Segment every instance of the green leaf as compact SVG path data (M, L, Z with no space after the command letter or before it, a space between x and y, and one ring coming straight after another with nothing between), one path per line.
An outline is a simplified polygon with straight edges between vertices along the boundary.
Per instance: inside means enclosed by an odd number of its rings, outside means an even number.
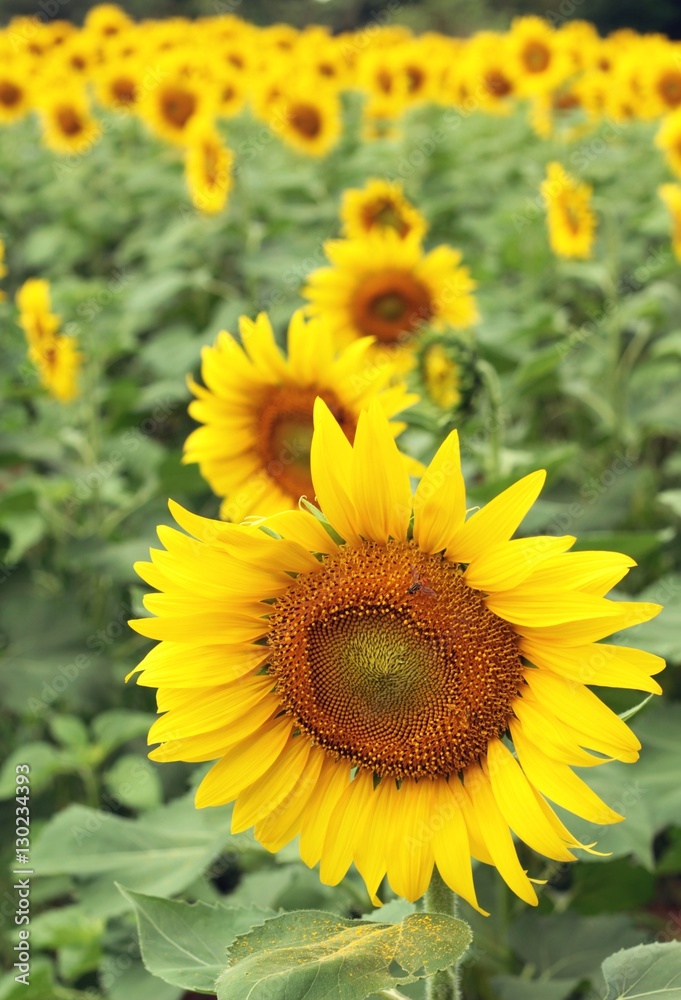
M122 709L114 709L98 715L92 725L92 730L97 741L109 751L135 738L145 735L155 719L154 714Z
M162 788L157 769L147 759L136 754L127 754L118 758L105 775L105 783L115 800L134 810L144 810L160 806L162 801Z
M69 769L68 764L63 755L55 746L45 742L35 742L21 745L6 758L0 773L0 799L14 798L16 786L16 764L28 763L30 770L30 794L36 794L46 788L56 774Z
M274 911L257 907L231 908L203 902L190 903L165 899L138 893L119 885L119 890L135 907L142 958L149 972L169 983L190 991L213 993L216 980L225 966L226 950L236 937L244 933L274 914Z
M581 982L578 978L566 979L561 978L550 980L529 980L524 977L516 977L504 975L494 977L493 984L498 1000L566 1000L574 994L575 987Z
M659 1000L681 1000L681 942L672 942L643 945L618 952L603 962L602 969L607 991L601 1000L642 1000L655 997Z
M139 891L157 895L173 895L183 890L217 857L229 836L227 823L213 830L205 814L194 809L192 800L185 798L133 820L120 818L108 812L73 804L57 814L41 832L33 847L32 861L42 875L69 874L77 881L83 906L100 915L115 915L127 909L125 901L113 886L114 881L123 882Z
M627 710L619 714L619 716L623 721L627 721L636 715L650 702L654 695L649 694L638 703Z
M376 991L410 983L453 965L466 951L472 937L469 926L464 922L442 914L414 913L395 925L349 920L321 911L293 911L273 918L238 939L230 950L230 966L217 981L217 1000L241 1000L266 995L269 1000L292 1000L303 997L307 1000L361 1000Z
M80 719L75 716L61 715L53 715L49 721L50 730L55 739L65 747L71 747L75 748L87 746L88 740L88 735L86 726Z

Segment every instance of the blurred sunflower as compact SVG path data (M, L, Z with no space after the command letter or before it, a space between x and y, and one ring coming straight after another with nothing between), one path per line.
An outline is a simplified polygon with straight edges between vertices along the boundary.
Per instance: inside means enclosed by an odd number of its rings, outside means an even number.
M471 346L450 334L426 334L419 343L415 372L415 385L424 401L430 402L442 414L446 414L451 422L470 408L472 398L479 384L475 354Z
M513 66L511 73L518 82L518 90L520 94L527 95L551 91L557 88L572 73L572 63L567 51L559 43L556 32L547 21L539 17L530 15L514 19L508 38L511 58L510 62Z
M198 68L187 66L180 57L171 55L161 61L157 81L154 85L145 88L139 98L138 105L139 115L155 134L169 142L181 146L185 145L193 123L200 118L210 117L215 112L217 101L215 88Z
M97 119L93 116L87 96L80 82L68 81L62 78L58 80L42 80L38 105L43 127L43 139L46 146L55 152L77 154L86 152L100 137L102 129Z
M651 39L651 47L644 65L639 65L642 87L642 100L647 103L650 116L662 115L681 107L681 46L671 44L662 38Z
M60 317L51 311L50 283L43 279L33 279L26 280L16 294L16 304L19 311L19 322L26 336L29 346L38 346L54 337L61 324Z
M31 93L27 75L28 67L26 59L13 59L0 50L0 123L9 123L17 120L24 116L31 108Z
M665 204L670 214L672 225L672 245L677 260L681 261L681 185L677 183L667 183L658 187L658 194Z
M375 336L378 347L401 353L400 362L409 367L412 347L422 327L427 324L437 329L445 324L457 328L469 326L478 318L473 292L475 284L466 267L460 266L461 252L444 244L425 254L417 237L411 236L401 239L393 230L382 233L369 233L363 239L330 241L325 244L325 250L332 266L321 268L311 273L303 293L309 300L310 314L322 317L332 329L340 344L344 344L363 336Z
M569 258L587 258L591 256L596 223L596 218L590 207L592 187L580 182L566 172L560 163L552 162L547 165L547 176L540 186L541 194L546 206L550 245L555 254Z
M321 396L336 415L349 441L354 439L359 412L376 396L389 418L415 403L418 397L407 393L403 384L393 384L394 370L390 363L367 365L368 337L336 355L328 329L318 322L304 322L301 310L294 315L288 330L288 355L285 359L277 348L268 316L260 314L255 322L242 317L240 324L242 347L226 331L220 334L214 347L204 347L202 354L202 376L207 389L189 380L196 400L190 404L189 413L204 426L194 430L186 441L183 462L199 462L200 471L216 494L225 498L220 516L236 522L253 513L268 514L296 507L301 496L314 496L309 467L314 398ZM393 421L391 431L398 435L405 425ZM412 462L410 468L415 472L419 464Z
M146 67L139 65L135 59L129 57L125 58L117 51L104 63L96 68L92 76L96 96L100 103L106 107L121 111L130 111L134 109L138 98L140 86L140 79Z
M655 137L655 143L665 154L668 164L677 175L681 176L681 108L665 116Z
M19 310L19 323L25 334L28 346L28 356L37 369L41 384L60 402L69 402L78 395L78 378L82 357L74 338L58 333L61 319L51 311L50 290L49 282L42 279L28 279L17 292L16 303Z
M294 149L311 156L325 156L337 142L341 131L341 108L337 92L333 87L318 80L313 83L312 78L306 80L298 77L293 81L280 81L277 95L272 104L272 118L270 123L281 139Z
M411 235L418 239L422 238L428 228L424 218L404 196L402 185L398 182L391 182L378 179L370 179L362 189L346 189L343 194L341 209L344 236L351 238L358 238L372 232L381 234L390 229L402 238Z
M188 134L185 158L185 175L192 202L195 207L206 214L216 214L224 209L232 182L232 174L233 154L223 142L213 121L209 119L201 119L193 124Z
M90 8L85 16L84 29L94 40L104 40L119 36L131 27L133 23L123 9L116 4L104 3Z
M456 431L441 446L412 498L409 476L379 401L360 414L353 447L323 401L318 399L311 452L312 481L325 522L306 510L289 511L243 526L199 518L172 503L174 518L190 537L166 526L157 529L166 551L151 550L152 562L138 565L139 575L160 592L144 600L152 616L130 623L140 634L162 642L139 665L141 684L158 688L159 718L149 732L153 760L217 761L197 788L196 806L217 806L234 800L233 833L254 826L257 840L274 852L299 835L301 858L328 884L338 884L354 860L373 899L385 874L394 892L412 901L424 895L435 865L447 885L478 909L470 857L495 866L512 890L530 905L538 903L535 889L517 856L511 830L532 849L556 861L571 861L579 844L546 800L600 825L621 820L571 768L638 759L639 740L585 684L661 692L652 676L665 666L660 658L639 650L597 642L606 635L653 618L660 606L607 600L604 596L634 562L624 555L602 551L569 553L574 537L510 538L542 490L543 471L526 476L468 518Z

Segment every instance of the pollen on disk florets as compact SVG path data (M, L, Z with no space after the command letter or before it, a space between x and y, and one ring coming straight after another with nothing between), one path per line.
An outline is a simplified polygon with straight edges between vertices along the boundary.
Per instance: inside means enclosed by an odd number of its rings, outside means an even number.
M329 752L381 774L399 778L444 776L462 770L486 752L490 740L505 731L521 682L522 665L514 633L509 624L487 609L480 594L465 584L460 568L439 556L425 555L411 542L391 541L384 545L368 542L359 548L344 547L325 559L318 571L298 578L275 605L269 622L270 670L277 678L277 691L298 727Z

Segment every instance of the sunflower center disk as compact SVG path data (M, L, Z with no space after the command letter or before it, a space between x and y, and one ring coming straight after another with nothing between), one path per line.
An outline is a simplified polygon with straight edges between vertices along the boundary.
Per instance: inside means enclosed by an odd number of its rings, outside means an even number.
M487 609L480 595L465 584L460 569L438 556L427 556L411 543L392 541L385 545L369 543L358 549L344 548L323 562L318 572L299 577L275 606L270 621L270 665L283 704L301 730L335 756L372 769L378 775L436 777L460 771L486 752L489 741L505 730L521 681L521 661L512 628Z
M427 322L433 315L433 305L428 289L409 273L397 270L386 270L367 279L356 292L351 306L354 323L364 334L374 336L383 343L391 344L410 337L420 325Z
M278 482L279 487L297 500L302 494L312 498L314 493L310 472L310 453L313 431L313 414L315 399L319 394L324 399L350 441L354 440L355 422L346 412L333 393L326 389L291 387L270 387L259 416L259 448L263 463L269 475Z

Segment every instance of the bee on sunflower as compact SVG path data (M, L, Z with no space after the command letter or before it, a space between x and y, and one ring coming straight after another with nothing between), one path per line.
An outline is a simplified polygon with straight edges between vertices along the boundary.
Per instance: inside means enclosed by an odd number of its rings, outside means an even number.
M329 241L324 248L332 266L318 269L310 274L303 293L309 302L310 313L321 318L329 325L340 344L346 344L359 337L373 336L382 351L393 352L396 363L407 369L413 364L412 350L423 326L463 328L472 325L478 317L474 295L475 283L466 267L461 266L461 252L443 244L426 253L415 234L401 238L394 230L370 234L358 239Z
M309 462L314 399L320 395L335 414L349 440L354 440L359 413L376 396L390 418L412 405L418 397L407 392L404 385L394 380L394 369L387 359L370 365L366 360L372 339L359 340L337 354L328 328L321 322L304 320L302 311L295 313L289 326L286 359L277 348L270 322L264 312L253 322L243 317L240 323L241 343L224 331L214 346L202 349L202 375L205 387L190 379L189 385L196 398L189 406L190 415L203 425L191 433L185 444L183 462L199 464L200 471L216 494L224 498L220 516L236 522L254 513L267 514L296 507L301 496L313 494ZM390 424L395 436L405 428L403 424L395 420ZM420 468L419 463L411 463L412 472Z
M157 592L144 600L150 616L130 623L138 633L160 642L138 666L140 684L156 688L160 716L149 732L152 760L215 761L196 791L199 808L234 802L232 831L253 827L260 844L275 852L299 835L301 858L328 884L338 884L354 861L374 902L385 875L395 893L413 901L425 894L435 867L446 884L479 910L470 857L495 867L512 890L530 905L538 902L535 886L518 857L511 830L534 850L554 860L569 861L583 848L547 800L601 826L622 819L571 769L637 760L640 743L625 723L585 685L616 686L657 693L661 658L633 648L599 642L604 636L655 617L659 605L608 600L605 596L634 563L624 554L570 550L574 536L511 538L543 487L545 473L534 471L468 517L456 431L443 442L412 496L409 475L384 409L376 399L359 415L353 444L324 401L317 398L310 457L316 504L240 525L207 520L170 503L180 530L159 527L163 546L136 570Z
M562 257L587 259L591 256L596 224L596 218L590 206L592 190L591 186L580 182L566 172L559 162L550 162L547 168L547 175L540 188L542 197L546 206L550 245L555 254Z

